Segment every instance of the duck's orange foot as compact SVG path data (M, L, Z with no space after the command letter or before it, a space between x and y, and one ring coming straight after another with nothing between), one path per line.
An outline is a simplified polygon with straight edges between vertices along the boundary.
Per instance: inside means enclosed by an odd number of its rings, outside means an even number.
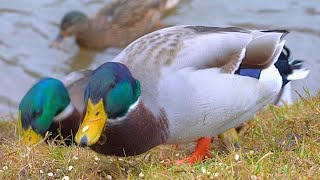
M176 165L180 165L184 163L186 163L191 164L191 165L195 163L199 163L203 161L206 158L211 158L213 157L211 152L210 151L206 151L204 155L202 155L198 156L193 154L189 157L185 158L186 159L176 160L175 163Z
M188 157L184 159L175 161L175 164L179 165L185 163L193 164L195 163L199 163L205 159L206 158L211 158L213 157L210 151L209 152L209 148L211 141L211 137L203 137L198 140L197 146L195 150L190 157Z

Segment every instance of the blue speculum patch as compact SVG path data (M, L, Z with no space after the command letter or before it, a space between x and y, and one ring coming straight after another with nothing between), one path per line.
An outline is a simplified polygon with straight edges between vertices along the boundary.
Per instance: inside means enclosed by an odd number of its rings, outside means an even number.
M238 74L242 76L247 76L258 79L260 78L261 71L262 71L261 69L257 69L243 68L240 67L235 73L236 74Z

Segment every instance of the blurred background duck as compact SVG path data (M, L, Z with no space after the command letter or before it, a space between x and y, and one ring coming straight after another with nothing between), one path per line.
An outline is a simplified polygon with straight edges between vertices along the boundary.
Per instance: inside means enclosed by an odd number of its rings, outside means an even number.
M285 42L283 38L287 31L255 31L232 27L227 28L196 26L176 26L151 33L136 40L121 52L112 62L108 62L102 65L93 72L85 91L85 98L86 108L83 122L75 138L76 142L83 146L89 146L95 151L108 155L128 156L140 154L160 144L177 144L197 141L197 146L192 156L177 163L187 162L191 163L200 162L206 156L210 156L209 148L211 137L217 135L237 126L246 121L258 111L270 103L279 94L282 84L282 78L278 70L274 65L280 55ZM248 68L261 69L258 77L246 76L235 74L241 63L241 68Z
M73 143L73 138L79 127L82 118L81 118L84 107L83 99L83 91L91 74L91 70L83 70L81 71L73 72L66 76L62 81L52 78L43 78L32 87L26 94L21 101L19 107L19 119L18 119L24 142L28 145L34 144L40 141L45 136L47 131L51 134L48 139L63 140L61 144L69 145Z
M102 8L94 17L89 18L83 13L79 11L71 11L65 14L61 22L59 36L52 42L51 47L58 48L63 39L69 36L75 36L77 44L83 47L94 49L103 49L109 47L115 47L122 48L141 36L158 29L166 27L167 26L160 21L167 11L175 7L179 2L179 0L114 0Z

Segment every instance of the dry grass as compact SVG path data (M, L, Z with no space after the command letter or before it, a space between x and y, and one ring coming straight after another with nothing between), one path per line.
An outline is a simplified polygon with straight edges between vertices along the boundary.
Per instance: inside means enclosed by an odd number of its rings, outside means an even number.
M58 146L42 143L30 149L18 143L16 128L16 123L0 121L0 179L69 179L113 179L234 179L316 179L320 177L320 96L314 98L302 99L294 105L289 107L277 107L273 106L258 115L256 119L250 123L249 128L241 135L242 143L240 148L229 148L225 150L218 148L216 140L212 148L214 158L193 166L186 165L178 166L166 163L168 159L182 158L191 152L183 145L179 150L174 152L170 146L160 146L140 156L126 158L108 157L96 154L88 149L80 148L75 146L69 147Z

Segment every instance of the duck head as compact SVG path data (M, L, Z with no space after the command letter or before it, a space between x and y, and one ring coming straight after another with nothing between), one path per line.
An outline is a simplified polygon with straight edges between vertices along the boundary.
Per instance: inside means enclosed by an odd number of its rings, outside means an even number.
M18 122L22 130L23 140L27 145L31 145L37 143L45 134L50 127L53 122L56 121L62 120L64 115L66 111L72 111L73 107L70 100L69 95L65 87L62 82L56 79L50 78L44 78L35 84L25 95L20 103L19 108L19 117Z
M50 47L55 48L59 48L60 45L66 37L75 35L79 32L84 29L88 26L88 17L83 13L79 11L71 11L67 13L66 13L62 19L61 23L60 24L60 31L58 35L54 41L52 42Z
M95 144L99 139L109 121L113 123L122 123L126 118L131 108L137 104L140 96L140 82L133 78L128 68L124 64L112 62L107 62L96 69L90 78L84 94L86 107L84 119L75 137L76 143L82 146L89 146Z

